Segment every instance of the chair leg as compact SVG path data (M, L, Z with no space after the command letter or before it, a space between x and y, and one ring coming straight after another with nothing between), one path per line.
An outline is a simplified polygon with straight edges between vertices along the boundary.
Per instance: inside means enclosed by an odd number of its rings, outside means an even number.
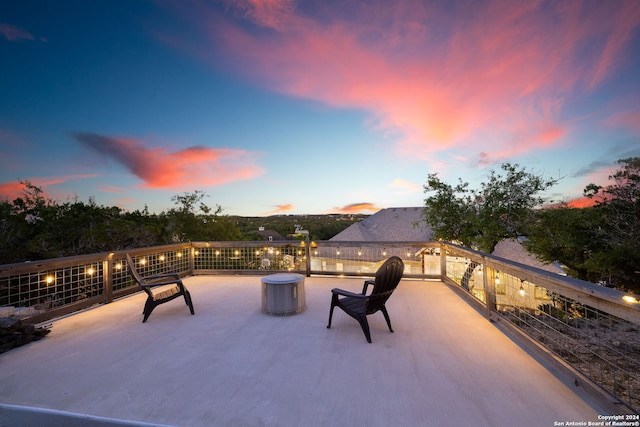
M368 342L368 343L372 343L370 332L370 330L366 316L367 315L361 315L363 316L358 316L357 319L360 324L363 331Z
M394 332L391 326L391 324L389 316L385 306L382 306L381 310L384 316L387 323L388 327L391 332Z
M184 297L185 301L189 308L192 315L194 315L194 310L192 300L189 291L185 289L184 293Z
M145 304L143 312L144 317L142 322L145 323L156 306L157 305L153 299L149 298L148 298Z
M327 328L330 328L331 326L332 321L332 317L335 305L332 302L330 309L329 319L328 321Z

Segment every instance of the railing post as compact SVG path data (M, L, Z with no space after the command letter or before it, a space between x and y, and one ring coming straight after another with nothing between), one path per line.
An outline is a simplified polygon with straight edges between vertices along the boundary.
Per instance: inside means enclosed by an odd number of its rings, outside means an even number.
M189 271L188 275L193 275L195 270L195 248L193 244L190 240L189 245Z
M446 277L447 273L446 268L446 248L444 244L440 242L440 270L441 280L442 280Z
M482 256L483 280L483 284L485 292L485 314L488 320L491 318L491 314L495 308L495 281L493 278L493 273L490 275L487 267L486 258ZM492 273L494 271L491 269Z
M305 239L305 249L306 269L306 277L310 277L311 267L311 260L310 256L311 256L310 244L310 240L308 234Z
M106 303L109 303L113 301L113 264L112 259L114 254L110 253L105 261L103 261L103 282L104 298Z

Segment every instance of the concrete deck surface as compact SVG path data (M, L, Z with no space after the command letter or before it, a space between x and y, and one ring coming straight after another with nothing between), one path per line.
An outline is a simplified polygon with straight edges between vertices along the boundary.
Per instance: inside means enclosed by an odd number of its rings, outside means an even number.
M193 317L181 299L159 306L144 325L140 320L145 297L142 293L55 321L51 332L45 339L0 355L0 404L31 406L119 419L179 426L536 426L554 426L557 421L597 421L599 411L577 395L442 283L404 280L387 304L395 334L388 331L381 312L369 317L373 343L367 343L357 322L336 308L332 329L326 329L332 287L360 291L363 279L310 277L305 282L307 309L299 315L277 318L261 313L260 277L242 276L196 276L184 280L192 295L196 313Z

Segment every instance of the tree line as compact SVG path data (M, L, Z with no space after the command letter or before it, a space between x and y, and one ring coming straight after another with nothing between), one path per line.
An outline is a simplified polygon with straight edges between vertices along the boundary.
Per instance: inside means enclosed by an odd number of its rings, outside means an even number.
M91 197L87 203L76 199L60 202L45 197L43 190L27 181L22 181L23 189L21 196L13 200L0 201L0 264L55 258L192 241L230 241L267 239L255 233L259 225L276 230L285 237L294 232L296 224L308 230L312 239L327 240L366 215L320 215L256 217L241 217L224 215L220 206L211 207L206 203L208 195L200 190L171 196L174 207L160 213L149 213L147 206L143 210L127 211L115 206L100 206Z
M429 195L425 200L424 219L433 228L436 238L455 242L490 253L501 239L526 237L525 244L528 250L544 261L562 263L570 276L624 290L640 292L640 157L617 160L618 169L609 177L609 185L601 186L590 184L584 189L584 196L591 199L593 206L576 209L564 203L548 206L540 194L557 184L558 180L543 177L516 164L503 163L500 172L491 169L487 181L474 188L460 179L456 185L445 183L435 174L429 174L423 190Z
M199 191L177 195L171 198L177 206L159 214L150 214L147 208L130 212L114 206L99 206L92 197L88 203L76 199L65 202L59 202L45 197L42 189L24 180L22 195L14 200L0 202L0 264L72 256L84 254L143 247L187 241L197 236L202 239L234 240L240 238L240 231L227 217L222 215L219 207L213 209L203 203L204 193Z

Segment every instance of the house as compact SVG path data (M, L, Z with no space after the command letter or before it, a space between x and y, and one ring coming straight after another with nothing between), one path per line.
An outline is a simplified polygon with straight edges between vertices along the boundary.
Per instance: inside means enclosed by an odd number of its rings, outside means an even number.
M405 207L403 208L391 208L383 209L363 220L350 226L329 240L337 242L343 241L384 242L423 242L430 241L434 236L433 230L423 221L423 207ZM527 250L522 243L525 239L523 237L516 239L505 239L499 242L494 249L493 254L502 258L562 275L566 275L565 271L556 263L543 262ZM414 256L427 258L430 253L421 251L408 257ZM405 253L397 253L397 255L407 258ZM432 261L435 270L436 261Z
M422 218L423 207L401 207L383 209L361 221L353 224L333 237L328 241L337 243L335 247L327 247L315 252L314 267L326 271L342 271L343 265L339 258L360 262L359 272L375 272L385 258L393 255L400 256L405 261L405 274L418 271L424 272L439 268L439 260L432 256L428 257L424 256L414 244L405 245L401 242L426 242L432 240L433 232L424 222ZM339 242L363 242L363 248L340 248ZM380 252L378 242L388 242L391 243ZM427 257L430 261L426 267Z
M517 239L502 239L496 246L491 254L499 257L533 267L561 275L566 275L566 273L558 263L551 263L545 262L539 259L533 254L526 249L522 242L526 241L525 237L520 237Z
M427 226L422 217L423 207L404 207L402 208L391 208L383 209L361 221L350 226L330 239L330 241L361 241L365 242L404 241L431 241L433 234L431 228Z
M276 230L266 229L262 226L260 226L259 229L247 234L252 234L256 236L255 240L278 241L288 240L278 232Z

